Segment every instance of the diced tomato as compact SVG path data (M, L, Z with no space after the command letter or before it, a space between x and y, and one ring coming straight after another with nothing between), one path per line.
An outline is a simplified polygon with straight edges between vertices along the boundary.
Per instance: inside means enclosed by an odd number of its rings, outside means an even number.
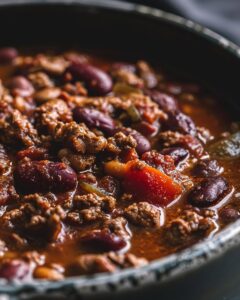
M133 161L128 163L128 167L123 179L123 187L126 192L132 194L135 200L144 201L148 202L157 206L167 206L181 194L182 190L181 186L177 183L171 178L162 172L152 167L145 164L139 165L138 161Z

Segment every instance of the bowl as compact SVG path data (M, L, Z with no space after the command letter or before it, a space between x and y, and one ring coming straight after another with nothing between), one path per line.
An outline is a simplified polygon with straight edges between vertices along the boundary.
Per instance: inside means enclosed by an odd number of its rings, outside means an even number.
M230 110L234 118L240 110L240 91L239 87L240 69L240 49L228 40L209 30L193 22L159 10L140 5L131 4L115 1L99 0L49 0L45 1L17 0L10 1L5 0L0 2L0 46L10 45L29 49L34 46L40 49L44 47L55 47L67 48L78 47L97 51L106 55L114 53L120 53L119 58L130 57L147 59L156 63L160 63L185 78L196 80L209 88L218 95L226 108ZM196 300L205 299L211 300L232 299L239 300L240 290L239 282L240 278L240 221L236 221L215 236L205 240L183 251L152 262L146 266L138 269L128 269L112 274L104 274L69 278L56 282L34 280L30 283L8 282L0 281L0 294L7 299L123 299L129 299L133 297L139 299L155 298L168 300L175 299Z

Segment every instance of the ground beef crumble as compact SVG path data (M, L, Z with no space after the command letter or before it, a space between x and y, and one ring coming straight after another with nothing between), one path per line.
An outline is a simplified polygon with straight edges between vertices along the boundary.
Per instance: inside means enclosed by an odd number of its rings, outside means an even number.
M160 223L161 211L156 207L146 202L142 202L138 203L135 203L129 206L125 209L125 215L128 220L132 223L136 225L143 226L143 227L156 228L160 227Z

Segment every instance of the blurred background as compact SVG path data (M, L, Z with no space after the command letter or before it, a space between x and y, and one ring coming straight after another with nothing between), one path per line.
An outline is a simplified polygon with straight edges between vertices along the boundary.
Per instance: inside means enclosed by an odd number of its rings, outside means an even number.
M239 45L240 45L240 0L125 0L123 1L137 3L155 7L160 8L167 11L172 12L185 17L206 26L223 35Z
M182 16L197 22L221 34L234 42L240 46L240 0L120 0L122 1L136 3L150 6L162 9L166 11L174 13ZM13 0L0 0L0 2L9 2L13 1ZM43 3L49 0L41 0ZM15 0L14 2L18 1L21 2L21 0ZM72 0L64 0L70 2ZM95 0L100 2L103 0ZM118 1L116 0L108 0L111 1ZM33 2L36 0L32 0Z

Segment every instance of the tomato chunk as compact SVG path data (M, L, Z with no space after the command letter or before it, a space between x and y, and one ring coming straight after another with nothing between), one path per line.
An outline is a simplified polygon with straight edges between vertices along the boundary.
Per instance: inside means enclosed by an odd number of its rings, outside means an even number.
M138 160L130 161L125 164L119 163L115 161L109 162L105 169L114 175L118 176L122 178L122 184L124 191L133 195L135 201L145 201L155 205L159 207L163 207L169 205L173 201L180 195L182 191L182 187L177 183L173 179L162 172L150 166L145 163Z
M135 199L148 202L157 206L167 206L180 195L182 190L181 186L177 183L171 178L162 172L152 167L145 164L140 164L136 161L128 162L128 167L123 180L123 187L125 191L133 195Z

